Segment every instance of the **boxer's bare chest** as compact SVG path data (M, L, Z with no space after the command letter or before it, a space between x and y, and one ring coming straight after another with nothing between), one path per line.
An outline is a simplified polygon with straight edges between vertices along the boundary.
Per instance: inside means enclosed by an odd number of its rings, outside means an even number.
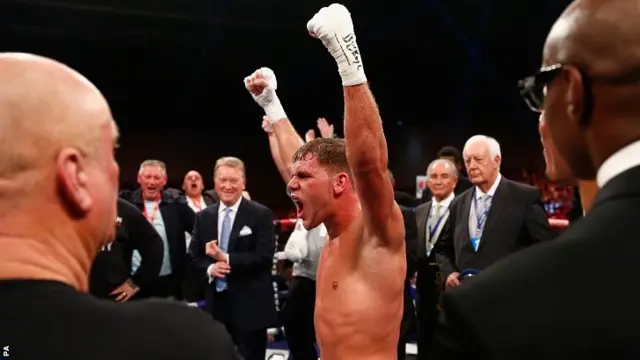
M389 322L393 328L400 323L402 294L405 269L404 254L390 254L386 249L376 246L372 239L364 239L364 232L355 230L327 242L322 251L317 277L316 313L315 314L317 335L320 342L326 345L349 338L352 346L358 346L353 337L354 332L365 332L368 336L362 339L363 346L370 342L384 340L390 327L380 325Z

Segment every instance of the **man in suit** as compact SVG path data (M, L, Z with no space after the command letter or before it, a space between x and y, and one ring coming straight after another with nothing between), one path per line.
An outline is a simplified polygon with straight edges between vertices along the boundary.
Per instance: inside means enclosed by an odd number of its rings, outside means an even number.
M638 100L640 93L636 72L640 65L640 40L637 23L640 13L637 1L606 1L580 0L571 4L553 26L545 44L542 69L520 83L522 94L533 109L544 112L551 136L574 175L583 180L596 179L600 188L592 207L584 219L573 224L555 241L520 252L498 264L473 281L445 295L443 303L449 326L442 333L441 347L433 358L478 359L597 359L605 358L630 359L640 358L638 323L640 319L640 296L632 281L640 274L637 266L640 243L637 236L640 204L640 129ZM607 34L606 38L594 39L591 34Z
M184 280L186 263L186 249L185 232L192 233L194 223L194 213L185 201L181 201L169 191L164 190L167 180L166 165L160 160L146 160L141 164L137 179L140 187L137 191L122 191L120 197L130 202L138 207L153 226L163 240L164 251L163 260L159 275L155 282L146 289L142 289L136 296L137 298L156 297L169 297L182 300L182 284ZM136 271L140 264L141 258L138 252L134 251L132 263L132 272Z
M438 151L437 155L437 159L447 160L454 164L458 173L458 177L456 185L454 190L454 194L458 195L472 187L472 185L468 178L464 174L464 162L462 156L460 152L457 148L450 146L444 146ZM422 201L424 202L432 200L433 195L428 187L427 187L422 195Z
M432 340L437 320L439 296L441 284L438 278L439 268L435 254L439 252L451 253L451 249L441 250L441 244L451 244L451 241L440 241L441 238L448 235L450 226L449 215L449 207L454 198L454 189L457 183L458 173L456 167L451 161L444 159L436 159L427 168L427 186L433 195L432 199L426 203L419 206L416 210L416 219L418 226L418 260L416 290L417 294L418 344L418 359L426 359Z
M406 344L410 333L414 324L415 314L415 309L412 295L410 290L411 284L411 279L417 271L417 263L418 233L414 211L412 208L401 207L400 208L403 216L405 231L406 253L407 270L405 282L404 295L404 301L403 314L400 329L398 347L398 360L404 360L406 357Z
M452 244L443 244L449 251L436 254L445 283L445 288L453 288L460 284L461 274L468 270L472 276L508 255L538 242L551 239L553 235L544 211L540 190L531 186L514 182L502 177L499 171L501 162L501 153L499 144L495 139L482 135L475 135L466 142L463 152L468 174L474 187L465 191L451 202L449 218L451 225L447 239Z
M147 284L153 283L157 277L161 267L164 252L162 239L154 228L134 205L124 200L119 198L117 203L116 234L115 239L103 247L93 261L90 275L89 292L98 298L106 298L122 302L126 301L133 297L141 288L145 288ZM132 254L135 249L141 254L141 264L133 275L131 270Z
M214 173L214 183L220 202L203 210L197 214L190 250L201 270L209 276L210 283L206 296L206 309L218 320L225 324L240 352L246 360L264 360L266 355L267 337L267 328L277 324L277 319L271 275L275 247L274 236L274 213L264 206L243 197L242 193L245 188L245 167L240 159L232 157L222 157L216 162Z

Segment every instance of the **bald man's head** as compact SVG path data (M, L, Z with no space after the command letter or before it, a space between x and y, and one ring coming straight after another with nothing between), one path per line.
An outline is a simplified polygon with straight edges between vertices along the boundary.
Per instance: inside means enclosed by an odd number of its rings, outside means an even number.
M640 13L640 3L636 0L578 0L571 4L553 26L546 41L543 56L543 68L529 84L534 93L545 100L539 110L544 110L551 137L570 169L579 179L588 180L595 178L596 169L602 161L603 154L607 153L606 157L612 153L611 145L617 142L614 138L628 137L627 143L635 137L640 136L640 122L636 121L640 113L640 29L636 24Z
M61 216L65 216L82 237L106 236L106 223L109 228L109 235L114 232L115 211L119 170L112 153L117 137L117 130L106 101L97 88L84 77L72 69L53 60L29 54L11 53L0 53L0 208L15 209L16 216L29 217L42 217L34 212L36 208L57 207ZM56 223L64 227L64 220L56 217Z

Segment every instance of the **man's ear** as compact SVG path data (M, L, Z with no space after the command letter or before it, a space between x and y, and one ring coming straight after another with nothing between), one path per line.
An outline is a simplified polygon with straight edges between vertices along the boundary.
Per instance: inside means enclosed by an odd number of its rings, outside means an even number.
M64 148L58 155L56 160L57 168L57 179L62 197L64 201L70 208L70 212L78 216L83 216L90 211L93 205L93 200L89 190L89 182L88 175L86 171L86 163L83 157L76 149L70 148Z
M332 185L334 194L338 195L343 193L350 185L349 182L349 178L347 174L343 172L336 174Z

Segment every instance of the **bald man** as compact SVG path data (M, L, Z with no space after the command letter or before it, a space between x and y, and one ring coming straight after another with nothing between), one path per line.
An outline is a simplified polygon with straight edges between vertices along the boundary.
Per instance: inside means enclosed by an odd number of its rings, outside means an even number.
M237 359L229 337L219 324L213 322L198 310L160 301L122 304L95 298L87 294L89 269L98 251L115 237L116 208L119 168L114 158L118 132L106 101L96 87L81 75L68 67L49 59L27 54L0 53L0 256L0 348L3 357L35 360L52 358L69 359Z
M545 44L542 69L521 83L521 90L533 109L544 112L551 136L572 174L582 180L596 180L600 189L589 213L552 242L531 248L510 257L469 283L444 297L443 305L450 324L440 342L440 353L433 358L481 359L640 359L640 333L637 328L640 318L640 296L634 283L640 272L637 265L640 252L638 229L640 202L640 61L640 29L637 24L640 13L640 3L636 0L583 0L572 3L553 26Z

